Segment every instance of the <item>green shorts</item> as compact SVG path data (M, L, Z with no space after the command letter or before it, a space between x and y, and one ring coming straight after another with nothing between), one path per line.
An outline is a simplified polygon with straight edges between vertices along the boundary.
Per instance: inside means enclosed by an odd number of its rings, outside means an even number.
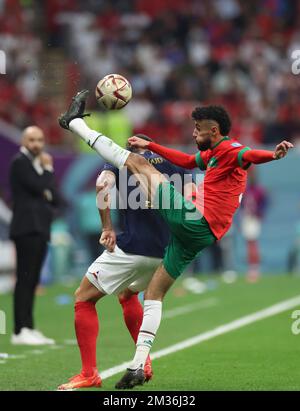
M163 264L167 272L175 279L181 275L184 270L202 250L216 241L216 238L212 232L207 221L200 213L192 202L186 200L169 182L159 184L155 198L155 206L168 224L171 232L171 238L164 255Z

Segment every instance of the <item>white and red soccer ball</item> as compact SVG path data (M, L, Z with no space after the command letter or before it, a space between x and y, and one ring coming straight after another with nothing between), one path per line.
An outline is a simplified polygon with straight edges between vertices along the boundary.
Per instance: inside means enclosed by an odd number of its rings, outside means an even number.
M131 85L128 80L124 77L118 74L109 74L100 80L97 85L95 91L97 102L105 108L111 110L121 109L131 100L132 96L132 89Z

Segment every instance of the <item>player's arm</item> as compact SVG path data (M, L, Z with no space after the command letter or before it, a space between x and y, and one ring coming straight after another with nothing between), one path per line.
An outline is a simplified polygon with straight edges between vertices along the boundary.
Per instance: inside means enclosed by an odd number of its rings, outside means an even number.
M116 244L116 235L112 223L110 211L111 198L110 191L114 186L116 181L116 178L114 173L108 170L104 170L97 179L96 184L96 201L100 216L102 224L102 233L99 241L109 252L113 252Z
M289 149L294 147L293 144L287 141L282 141L281 143L276 146L275 151L261 150L248 150L242 153L242 160L247 163L260 164L275 160L277 160L283 158L287 153Z
M172 149L162 146L156 143L147 141L134 136L130 138L129 137L128 141L132 147L148 149L158 154L169 161L176 165L184 168L191 169L197 167L196 158L195 154L191 155Z

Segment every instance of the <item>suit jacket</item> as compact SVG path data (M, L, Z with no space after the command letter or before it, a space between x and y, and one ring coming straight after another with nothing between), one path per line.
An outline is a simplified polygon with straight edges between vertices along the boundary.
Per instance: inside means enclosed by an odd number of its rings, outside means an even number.
M14 238L28 234L35 233L43 234L48 240L50 236L50 228L53 217L55 207L58 203L58 194L55 185L54 177L53 173L46 170L40 176L34 167L31 160L24 153L18 153L12 161L10 169L10 184L12 192L13 206L13 216L10 228L10 238ZM48 189L48 195L44 192Z

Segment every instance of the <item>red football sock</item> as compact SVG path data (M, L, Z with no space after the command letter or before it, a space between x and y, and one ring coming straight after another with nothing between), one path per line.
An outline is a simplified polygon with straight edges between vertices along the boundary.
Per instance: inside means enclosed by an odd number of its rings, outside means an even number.
M95 303L91 302L76 302L75 305L75 327L77 340L80 351L82 363L82 374L88 377L92 376L96 368L96 342L98 334L99 329L99 325L97 312L95 307Z
M260 259L259 251L258 242L254 240L249 240L248 243L248 261L249 265L259 265Z
M126 325L135 343L136 343L143 318L143 308L138 298L138 294L134 294L128 298L119 298L119 301L122 306L123 310L123 314Z

